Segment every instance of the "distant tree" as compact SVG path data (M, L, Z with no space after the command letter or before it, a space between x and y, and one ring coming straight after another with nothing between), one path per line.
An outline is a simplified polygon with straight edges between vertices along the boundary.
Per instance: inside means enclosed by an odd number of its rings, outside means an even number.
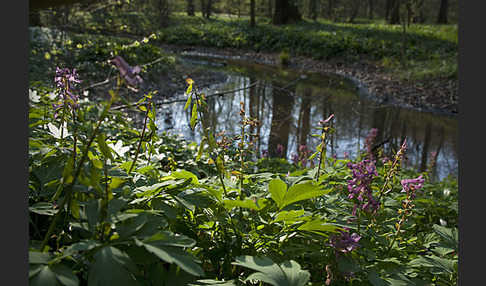
M167 0L158 0L157 7L159 11L160 25L162 27L167 27L169 23L168 19L169 17L169 1Z
M212 0L201 0L201 11L204 18L209 19L211 15L212 5Z
M194 0L187 0L187 15L190 16L195 16L195 13Z
M288 23L300 21L302 17L298 9L293 0L275 0L275 10L273 15L272 24L277 25L288 24Z
M373 18L373 14L374 4L373 0L368 0L368 17L371 21Z
M350 15L348 21L350 23L354 23L354 21L358 14L360 6L361 0L352 0L351 3L351 8Z
M388 23L391 24L400 24L400 0L390 0L390 13Z
M448 3L449 5L448 0L441 0L440 5L437 23L440 24L447 24L448 22Z
M318 0L309 0L309 14L308 12L309 18L310 18L315 21L317 18L317 12L318 14L317 8Z
M250 25L251 27L255 27L255 0L250 0Z

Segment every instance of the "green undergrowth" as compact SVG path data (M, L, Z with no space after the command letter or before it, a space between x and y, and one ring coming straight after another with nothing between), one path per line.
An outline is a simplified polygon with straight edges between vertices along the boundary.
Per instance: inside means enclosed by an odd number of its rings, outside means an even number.
M158 95L148 92L135 104L132 111L144 118L143 127L133 125L134 119L126 113L110 108L118 104L118 87L125 83L120 79L117 88L109 91L111 101L93 101L81 97L73 110L71 101L61 98L62 87L54 91L53 84L31 87L29 106L29 273L30 285L307 285L325 285L327 278L335 285L455 285L458 271L458 194L457 179L451 177L439 182L431 182L428 174L402 168L392 160L384 161L380 151L374 155L364 153L352 160L327 158L325 151L326 134L333 131L323 123L315 130L322 143L313 155L305 159L314 163L312 167L303 163L291 163L283 158L262 156L255 151L248 131L255 122L245 116L245 110L241 110L241 135L232 139L214 135L204 127L205 100L192 80L188 79L186 108L191 118L191 129L202 134L202 142L198 144L157 130L153 100ZM356 198L350 199L348 189L354 176L349 163L369 164L369 158L375 158L376 173L365 187L381 203L375 212L367 212ZM424 184L403 193L403 179L425 178ZM62 103L64 107L54 112L52 105ZM71 79L67 76L63 83L67 84ZM361 206L354 212L355 203Z
M271 25L266 18L258 19L256 28L251 28L247 17L237 18L215 15L209 20L198 17L191 17L178 13L173 13L168 28L160 28L143 20L145 15L133 13L128 17L113 18L112 25L104 27L89 25L90 21L84 20L78 24L91 31L109 30L116 33L118 27L123 27L123 32L144 35L151 34L154 30L159 43L222 48L230 48L262 52L279 53L286 50L292 56L305 56L324 61L332 60L350 62L361 60L369 60L383 66L391 73L403 79L421 79L441 77L457 78L458 32L457 25L425 25L413 24L406 28L405 40L401 25L390 25L377 21L357 24L337 23L322 19L315 21L305 20L299 23L280 26ZM137 23L132 18L141 19Z
M151 74L167 73L173 66L175 59L153 43L155 35L148 35L138 41L130 38L81 33L65 32L54 29L31 27L29 31L29 83L40 82L46 84L53 81L56 66L76 66L79 73L83 74L86 81L92 83L106 79L111 69L110 59L118 55L124 58L129 64L142 66L143 74L150 69L143 66L159 59L156 63L150 65Z

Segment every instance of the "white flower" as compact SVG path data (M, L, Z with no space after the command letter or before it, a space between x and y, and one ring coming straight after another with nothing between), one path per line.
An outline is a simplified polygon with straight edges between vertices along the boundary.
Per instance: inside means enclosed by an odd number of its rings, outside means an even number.
M53 137L57 139L61 139L61 131L62 133L62 137L65 138L71 135L68 131L67 128L67 124L65 121L63 125L61 128L57 128L54 124L50 123L48 123L49 132Z
M83 93L84 96L88 96L89 95L89 91L87 90L86 89Z
M447 189L447 188L443 190L443 193L445 197L446 197L450 195L450 189Z
M32 102L37 103L40 101L40 96L38 95L36 90L33 90L29 89L29 98Z
M125 153L129 151L130 149L130 147L126 146L127 147L123 147L123 144L121 140L118 140L116 143L116 144L111 143L107 145L112 149L121 157L123 157Z
M59 96L53 92L50 93L46 95L48 96L50 100L53 100L57 98Z
M443 226L446 226L447 224L447 222L441 218L440 220L440 224Z

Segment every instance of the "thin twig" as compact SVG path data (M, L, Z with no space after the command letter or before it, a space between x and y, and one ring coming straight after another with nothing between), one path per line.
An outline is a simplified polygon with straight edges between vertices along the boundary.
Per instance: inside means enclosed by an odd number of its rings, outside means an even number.
M220 92L204 96L207 98L216 96L220 96L236 92L242 90L248 89L257 85L258 81L257 82L242 88ZM155 105L157 106L170 104L180 102L186 102L188 98L180 98L182 99L177 99L169 101L156 102ZM135 104L128 104L126 105L120 105L112 108L112 110L117 110L134 107L138 106Z

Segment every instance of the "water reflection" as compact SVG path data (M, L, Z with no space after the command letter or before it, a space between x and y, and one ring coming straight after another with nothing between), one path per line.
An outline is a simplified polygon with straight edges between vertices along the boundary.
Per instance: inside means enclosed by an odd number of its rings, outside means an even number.
M299 146L304 145L313 151L319 143L319 139L310 135L318 132L315 128L319 120L327 118L331 114L335 114L333 126L337 132L330 135L327 150L327 155L342 158L346 156L355 157L363 147L365 139L371 129L375 127L379 130L375 140L387 153L395 153L406 136L408 144L406 165L422 171L427 170L434 160L433 175L440 179L450 174L457 175L457 134L458 124L455 118L394 107L378 106L373 102L359 97L355 88L348 81L336 76L325 77L309 75L305 78L299 75L285 74L277 70L261 70L255 66L243 68L239 65L237 72L231 71L231 66L227 66L226 80L203 91L207 94L246 87L256 83L253 87L220 96L208 98L208 108L207 121L215 133L225 130L227 135L235 135L239 133L239 114L240 102L244 102L248 115L259 120L261 124L252 130L258 140L256 146L258 152L268 151L269 156L279 156L278 145L282 145L284 155L290 160L298 151ZM199 142L201 137L199 133L191 131L189 126L190 114L183 110L184 102L161 106L158 111L158 124L161 130L183 135L188 140Z

